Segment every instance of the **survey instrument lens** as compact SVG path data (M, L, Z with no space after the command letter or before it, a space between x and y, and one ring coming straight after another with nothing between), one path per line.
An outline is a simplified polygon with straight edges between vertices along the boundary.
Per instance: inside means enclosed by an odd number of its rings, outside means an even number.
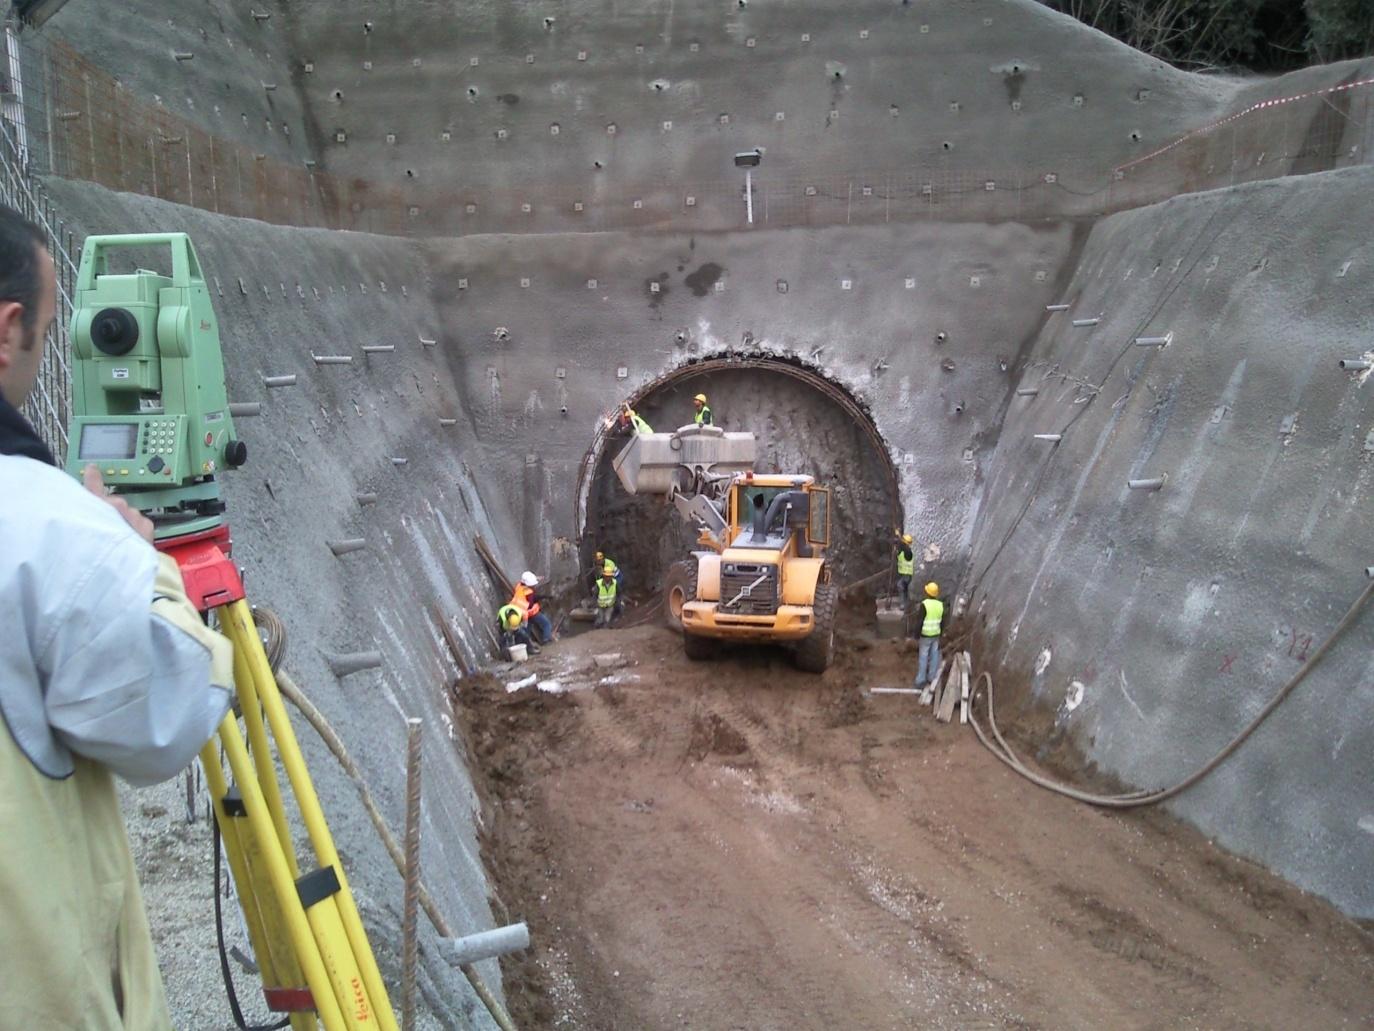
M139 330L137 321L127 310L119 308L108 308L101 311L94 317L91 327L91 339L95 347L104 354L117 357L126 354L134 348L139 338Z

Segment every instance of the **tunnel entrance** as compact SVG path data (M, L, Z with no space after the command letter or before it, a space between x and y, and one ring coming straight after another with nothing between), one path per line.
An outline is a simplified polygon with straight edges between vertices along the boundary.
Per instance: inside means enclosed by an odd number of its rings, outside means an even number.
M693 422L693 395L707 394L717 426L732 432L753 432L757 440L757 471L808 474L833 490L831 563L842 585L877 572L889 561L892 528L903 523L897 479L883 440L867 411L846 389L802 364L780 359L722 357L697 361L666 374L625 399L656 431L665 432ZM584 465L584 480L578 490L583 568L590 569L593 551L602 550L625 568L627 593L642 599L657 592L668 566L695 548L696 533L662 497L627 495L610 464L628 438L614 426L595 441Z

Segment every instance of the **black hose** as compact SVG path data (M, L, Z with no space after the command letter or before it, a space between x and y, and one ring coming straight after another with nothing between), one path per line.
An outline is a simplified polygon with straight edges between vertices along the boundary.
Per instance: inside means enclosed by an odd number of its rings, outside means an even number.
M1255 717L1211 759L1186 778L1167 788L1132 792L1114 795L1098 795L1053 780L1029 768L1015 753L1004 739L995 721L992 676L986 670L980 674L972 692L971 704L977 701L980 687L986 682L987 720L996 744L990 741L971 709L970 721L980 741L1001 761L1022 776L1041 787L1066 797L1104 808L1125 809L1157 804L1174 797L1201 781L1239 748L1295 689L1355 620L1374 592L1372 581L1353 603L1335 629Z

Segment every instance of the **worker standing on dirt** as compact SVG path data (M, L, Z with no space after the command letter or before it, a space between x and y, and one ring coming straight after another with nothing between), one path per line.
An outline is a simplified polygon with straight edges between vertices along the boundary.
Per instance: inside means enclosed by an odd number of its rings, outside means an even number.
M943 602L939 600L939 585L932 581L924 586L926 596L914 610L921 619L918 652L918 668L914 686L920 690L933 681L939 669L940 659L939 643L943 627L945 608Z
M901 601L901 607L905 611L910 603L910 590L914 572L913 537L909 534L902 533L897 535L900 542L896 557L896 588Z
M694 419L695 424L699 426L713 426L713 415L705 394L700 393L694 396L694 406L695 410Z
M597 611L594 626L598 628L609 628L615 618L622 613L622 606L619 599L618 585L616 579L616 567L608 561L602 569L602 576L598 582Z
M623 403L620 419L621 425L629 428L634 435L645 435L653 433L652 427L634 411L628 403Z
M554 638L553 628L548 616L541 611L541 600L535 591L540 582L533 572L527 570L522 573L520 581L516 586L510 604L520 610L526 622L537 634L540 644L549 644Z
M533 640L529 628L521 611L516 605L509 603L498 610L498 625L503 647L509 659L511 646L518 644L526 645L531 654L536 654L541 650Z

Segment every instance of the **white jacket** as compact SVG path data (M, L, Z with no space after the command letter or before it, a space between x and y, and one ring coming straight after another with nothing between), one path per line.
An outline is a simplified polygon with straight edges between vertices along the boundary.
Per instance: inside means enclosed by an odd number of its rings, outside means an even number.
M233 657L227 641L204 626L188 602L175 564L143 541L115 511L61 470L26 457L0 456L0 713L16 745L36 768L49 778L65 778L73 772L72 752L98 762L137 786L168 779L186 766L213 733L229 707Z

